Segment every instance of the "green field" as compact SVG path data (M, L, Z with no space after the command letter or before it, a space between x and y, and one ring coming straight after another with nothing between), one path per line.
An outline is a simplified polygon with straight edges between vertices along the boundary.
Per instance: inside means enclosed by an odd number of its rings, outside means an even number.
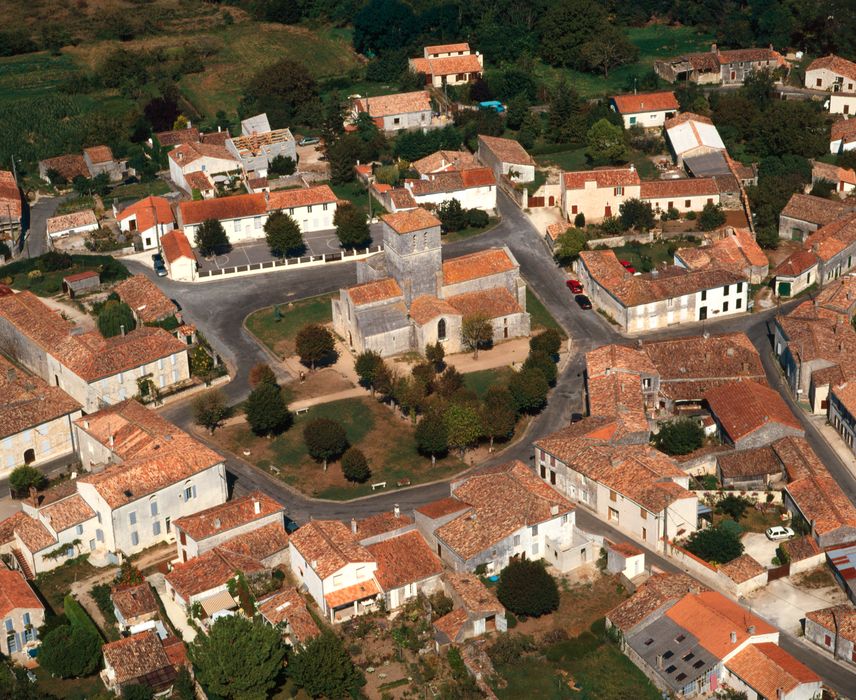
M534 334L541 330L549 328L557 330L562 338L566 339L567 335L561 327L534 293L527 286L526 295L526 307L531 319L531 329Z
M245 323L247 328L255 337L278 357L286 357L294 352L294 338L302 326L311 323L325 324L332 321L331 293L291 303L284 303L279 305L280 318L277 320L274 307L268 307L255 311L247 317Z

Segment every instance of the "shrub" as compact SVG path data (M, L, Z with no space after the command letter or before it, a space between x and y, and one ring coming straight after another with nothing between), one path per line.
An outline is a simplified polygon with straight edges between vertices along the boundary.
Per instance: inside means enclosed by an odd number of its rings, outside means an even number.
M586 222L585 216L581 211L574 217L574 227L580 229L585 228Z
M45 272L50 272L63 270L71 268L74 263L70 254L51 250L38 258L38 265L41 270Z
M43 473L34 467L22 465L14 469L10 474L9 481L11 489L18 495L22 496L28 493L31 487L39 489L46 485L47 480Z
M431 605L432 615L432 620L436 620L444 616L452 611L454 604L451 598L445 595L444 591L437 591L428 598Z
M537 617L556 610L559 604L559 592L555 581L540 562L529 560L513 560L502 570L497 590L497 597L506 608L519 615Z
M469 209L466 213L467 223L469 227L478 228L483 228L489 225L489 217L486 212L478 209Z
M539 369L533 368L523 369L512 377L509 383L509 390L514 400L517 411L521 413L538 413L546 404L549 385L547 380Z
M342 457L342 468L345 478L349 481L359 483L363 483L370 478L371 472L366 458L361 450L352 447L345 452Z
M74 625L63 625L54 629L43 638L39 656L39 664L52 675L64 678L88 676L97 669L101 658L101 637L87 628Z
M688 539L685 546L691 553L711 563L724 564L743 554L744 547L736 533L721 525L694 532Z
M551 356L543 352L530 352L523 365L523 369L536 369L542 373L549 386L554 386L556 382L558 374L557 367Z
M277 378L272 368L266 363L258 363L251 368L249 375L249 380L250 386L254 388L264 383L277 384Z
M493 644L487 648L487 653L491 660L495 666L504 666L519 662L526 653L534 650L535 646L530 637L518 634L507 634L498 636ZM508 617L512 616L509 612Z
M653 437L654 446L669 455L681 455L688 454L702 446L704 438L704 432L697 422L691 419L678 419L661 424L659 432Z
M753 505L752 501L746 497L738 496L734 494L730 494L717 503L716 511L727 515L737 521L742 517L747 509Z
M133 312L128 304L120 301L108 301L103 305L98 314L97 323L99 332L106 338L117 336L123 333L127 333L135 329L136 325Z
M548 329L540 333L531 337L529 344L531 353L540 352L550 356L555 356L559 354L562 342L561 337L557 330L553 329Z

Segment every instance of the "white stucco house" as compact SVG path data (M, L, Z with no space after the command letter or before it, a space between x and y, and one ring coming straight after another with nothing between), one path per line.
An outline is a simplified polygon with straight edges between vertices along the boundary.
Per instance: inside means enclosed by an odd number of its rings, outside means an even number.
M338 198L328 185L319 185L310 187L271 191L267 197L267 212L280 211L292 217L298 224L303 233L324 230L331 230L335 228L333 221L339 202Z
M492 211L496 210L497 184L493 171L488 168L475 168L458 171L451 171L431 174L419 179L405 179L404 186L418 206L432 205L439 206L444 202L453 199L458 200L464 209L479 209L485 211Z
M148 250L160 247L161 238L175 228L175 220L169 200L156 196L149 196L119 211L114 204L114 215L121 231L133 235L139 236L143 250Z
M164 235L161 242L165 264L170 278L177 281L195 281L197 274L197 263L195 255L187 236L180 230L174 230Z
M46 227L47 233L51 241L74 235L84 234L97 230L99 227L98 219L94 211L90 209L49 218L46 223Z
M806 69L805 74L805 87L810 89L827 91L835 93L856 93L856 63L835 55L831 54L812 61Z
M354 97L351 101L351 119L355 120L361 114L368 114L380 130L390 133L405 130L419 129L424 131L432 126L433 109L430 95L426 89L418 91L371 97Z
M193 188L188 182L185 176L195 172L200 172L212 178L218 175L222 176L241 175L243 167L241 161L226 148L218 144L206 143L182 143L171 150L168 154L170 177L173 182L188 194L193 194Z
M657 129L662 127L667 120L675 116L679 110L680 106L673 92L669 91L657 91L659 92L638 93L614 96L610 98L611 108L622 116L626 130L636 125L648 129Z
M619 214L620 205L626 200L640 198L641 180L633 164L626 168L607 168L595 170L563 173L560 182L560 207L565 218L571 221L579 214L584 214L587 223L594 223Z
M460 85L473 82L483 75L483 56L478 52L472 52L468 43L462 42L451 44L428 46L424 47L423 56L409 59L409 69L413 72L424 76L426 86L441 88L447 85Z
M221 223L231 244L263 238L265 234L263 229L268 217L267 199L263 193L237 195L212 199L180 202L177 212L178 226L189 240L193 240L198 226L207 220L216 220Z
M485 166L491 168L497 180L504 175L513 181L522 183L531 182L535 179L535 161L517 140L482 135L478 135L478 159Z

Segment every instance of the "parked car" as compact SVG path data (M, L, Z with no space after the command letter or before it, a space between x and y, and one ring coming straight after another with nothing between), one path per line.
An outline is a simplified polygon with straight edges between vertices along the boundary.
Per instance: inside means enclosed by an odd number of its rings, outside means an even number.
M320 138L316 137L303 137L298 143L299 146L305 146L314 145L320 143Z
M769 540L773 541L789 539L795 535L794 530L790 528L782 526L774 526L767 529L765 534Z
M632 274L636 274L636 270L629 261L623 260L619 260L620 264L629 272Z
M579 422L583 420L584 416L580 413L572 413L571 416L570 422L573 423Z
M585 309L587 310L592 308L592 304L587 296L583 294L579 294L574 297L576 302L580 307L581 309Z
M163 264L164 260L161 253L157 252L152 254L152 259L155 264L159 263Z
M479 103L479 108L482 110L492 110L498 113L503 113L505 110L505 106L499 101L493 100L488 101L483 101Z
M583 292L583 287L579 281L572 279L565 281L568 288L573 294L578 294Z
M154 270L159 277L165 277L168 273L165 265L162 259L154 262Z

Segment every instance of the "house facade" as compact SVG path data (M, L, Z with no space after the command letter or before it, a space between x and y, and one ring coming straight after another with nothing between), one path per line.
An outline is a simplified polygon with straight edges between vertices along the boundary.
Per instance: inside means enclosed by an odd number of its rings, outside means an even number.
M50 218L46 221L46 232L51 240L59 239L73 235L85 234L99 229L99 223L94 211L90 210L81 211Z
M534 181L536 163L517 140L483 135L479 135L477 155L481 163L492 170L496 179L506 176L513 182L525 183Z
M850 380L842 384L833 387L829 393L829 401L828 418L829 422L836 430L851 451L856 452L856 380Z
M629 199L638 199L641 195L641 181L633 165L628 168L617 168L588 171L563 173L560 182L560 207L565 218L571 221L580 213L584 215L586 222L595 223L619 214L620 204Z
M827 91L837 93L856 93L856 63L835 55L831 54L812 61L805 70L805 87L810 89Z
M175 228L175 220L169 200L162 197L149 196L119 211L114 207L114 214L121 231L134 236L138 236L143 250L148 250L160 247L161 238L167 233Z
M267 196L267 212L280 211L292 217L299 224L302 233L323 230L331 230L335 228L333 221L338 205L339 199L327 184L310 187L286 190L273 190Z
M0 239L7 243L11 249L18 243L22 232L22 198L15 177L11 171L0 170Z
M168 154L170 177L175 184L188 194L193 194L193 190L186 177L191 173L200 172L211 178L237 176L242 172L242 163L224 146L215 144L197 143L183 143L170 150Z
M832 114L839 114L847 116L856 114L856 94L836 93L829 96L829 112ZM852 140L848 140L847 142L842 144L842 150L851 150L856 146Z
M666 120L675 116L680 107L674 93L670 91L658 91L660 92L640 93L614 96L610 98L611 108L622 116L626 130L636 126L648 129L659 129L665 124Z
M195 281L197 274L197 261L193 250L188 239L182 231L174 230L164 235L161 240L164 260L170 278L177 281Z
M830 132L830 152L837 155L856 148L856 120L852 121L846 117L833 123ZM849 98L852 100L852 104L844 104L842 108L847 110L844 114L851 114L856 113L856 94Z
M268 176L268 171L271 161L278 157L290 158L297 164L296 141L289 128L271 129L265 113L242 121L242 135L230 138L225 141L226 150L240 163L246 176L252 178L263 178Z
M418 206L436 207L451 199L457 199L463 209L477 209L485 211L492 211L496 210L497 184L493 171L488 168L473 168L468 170L443 172L428 175L420 179L408 179L404 181L404 186Z
M654 70L661 78L671 83L687 81L702 85L738 85L743 83L746 77L756 70L772 70L785 65L784 57L771 48L755 48L728 50L720 50L716 44L712 44L709 52L688 53L676 57L654 62Z
M39 643L38 629L43 626L45 618L45 608L25 579L21 572L8 569L5 565L0 564L0 625L2 629L0 636L0 653L14 661L22 661L28 659L27 651Z
M355 121L360 114L367 114L381 131L392 133L405 130L426 130L432 127L433 110L430 95L426 89L412 92L373 97L354 97L351 101L351 120Z
M472 52L468 43L458 43L423 47L423 57L409 59L409 70L425 77L425 85L437 88L442 88L446 85L458 85L467 84L481 78L483 74L483 56L477 52Z
M843 661L847 665L856 666L856 609L851 605L844 604L807 612L805 618L804 637L832 654L834 659Z
M800 193L794 193L780 214L779 221L779 237L784 239L804 241L816 230L831 223L852 210L852 206L842 202L832 201L828 199Z

